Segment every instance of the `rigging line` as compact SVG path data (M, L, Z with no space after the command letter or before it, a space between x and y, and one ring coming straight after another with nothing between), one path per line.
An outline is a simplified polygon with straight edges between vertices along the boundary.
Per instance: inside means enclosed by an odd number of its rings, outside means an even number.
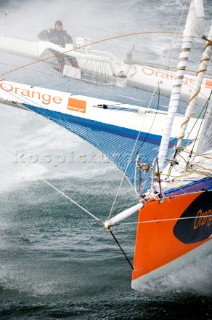
M193 154L197 155L195 156L200 156L204 158L212 159L212 156L209 155L212 153L207 152L203 153L197 152L199 151L194 151ZM183 150L185 153L189 153L190 151L186 146L184 150Z
M212 89L209 97L206 103L206 105L203 116L202 120L197 132L196 137L194 140L194 142L192 148L188 157L191 158L194 148L198 138L198 136L202 127L204 119L205 116L208 108L210 99L212 95ZM189 162L190 159L187 160L187 164L188 166Z
M193 151L193 154L197 156L201 156L200 157L212 160L212 156L209 155L204 153L203 154ZM190 153L190 150L184 149L183 151L186 153Z
M149 130L148 130L144 139L142 143L137 152L139 152L142 148L147 139L150 134L150 132L155 122L157 114L158 114L160 102L160 85L158 81L158 100L157 104L156 111L154 114L154 117ZM148 106L148 108L149 110L152 103L153 98L156 90L156 85L155 88L151 98L150 102Z
M207 167L207 163L197 163L193 162L192 165L193 166L197 168L195 171L199 171L200 169L200 173L202 168L203 172L205 171L212 172L212 169L208 168Z
M170 179L171 178L174 180L179 179L177 178L187 177L192 175L196 173L201 173L206 176L210 176L210 172L208 172L209 171L212 171L209 169L204 169L206 170L204 171L196 169L197 170L193 170L186 173L181 174L181 172L176 170L176 167L175 170L180 174L176 176L172 175L170 175ZM166 176L166 174L163 174L163 176ZM206 172L205 171L207 171L207 174Z
M199 166L195 164L196 168L197 167L192 173L195 173L193 174L197 173L207 176L211 176L212 170L212 169L207 168L200 165ZM195 165L193 164L192 164L193 166Z
M136 224L136 225L138 224L153 223L164 222L183 220L199 219L206 218L212 218L212 215L205 215L207 216L203 215L205 216L196 216L188 217L172 218L164 219L150 220L146 220L138 222L127 222L129 223L125 222L118 223L115 225L128 225L133 224L131 225Z
M88 44L82 45L77 48L78 50L84 48L85 48L88 46L100 43L115 39L127 37L139 35L154 34L172 34L177 35L182 34L181 32L175 33L177 32L165 31L150 31L146 32L138 32L126 34L117 35L94 41ZM56 57L62 55L63 55L69 52L75 51L75 48L72 49L66 50L65 50L61 53L51 55L46 57L32 62L15 68L8 71L0 74L0 78L1 77L10 73L30 66L43 61L46 61L52 58L52 57Z
M203 113L203 115L202 119L204 119L205 114L207 110L211 96L211 92L210 95L207 100L200 112L197 118L196 119L196 120L193 126L187 136L187 139L189 139L189 137L197 123Z
M129 166L133 156L134 152L135 149L141 133L141 128L138 132L136 139L132 148L132 150L128 160L127 163L125 170L123 173L122 179L119 185L119 187L115 196L110 212L108 216L108 218L109 220L111 216L115 206L116 201L118 196L124 180ZM156 86L152 95L152 97L148 106L147 109L150 108L152 101L156 88ZM142 126L141 127L142 129ZM137 195L137 192L136 193Z
M184 7L182 11L181 15L178 21L176 28L176 30L179 29L180 24L185 11L186 7L188 7L188 1L186 1L184 5ZM169 62L168 66L170 69L170 66L172 58L172 54L173 42L173 38L172 40L172 44L171 42L170 47ZM177 31L175 31L175 34L177 34ZM165 65L165 60L164 63Z
M88 215L92 217L97 221L101 222L102 223L100 219L98 218L93 214L83 207L78 203L56 187L44 178L38 177L38 179L42 181L58 192L60 194L63 196L78 207L83 211L87 213ZM2 148L0 146L0 150L4 152L6 154L12 159L14 160L15 158L8 152ZM24 163L20 163L23 164L25 166L27 165ZM27 167L27 171L29 168L30 167Z
M113 233L112 230L109 230L109 231L116 243L120 249L122 253L132 269L133 271L134 269L134 268L132 264L124 251L121 246L117 239Z
M53 185L48 181L46 179L40 178L40 180L41 180L47 184L54 189L63 196L69 200L78 207L85 212L95 219L95 220L100 222L102 221L93 214L83 207L78 203L74 200L68 196L63 192Z
M211 177L212 171L212 170L206 167L199 166L199 170L197 166L197 169L193 169L193 170L188 172L185 174L180 174L180 172L181 171L177 171L179 174L180 175L174 176L169 176L174 180L172 181L178 180L176 181L180 181L179 178L188 177L196 174L203 175L207 177ZM184 182L184 180L187 181L191 181L191 179L189 178L187 179L183 179Z
M204 119L207 109L209 105L210 100L212 95L212 89L210 93L210 94L201 110L199 113L198 117L197 117L195 122L193 126L187 136L187 138L188 140L191 133L196 125L202 114L203 114L202 120ZM196 140L199 132L199 131L198 129L198 132L196 136ZM201 124L199 129L200 129L202 124Z

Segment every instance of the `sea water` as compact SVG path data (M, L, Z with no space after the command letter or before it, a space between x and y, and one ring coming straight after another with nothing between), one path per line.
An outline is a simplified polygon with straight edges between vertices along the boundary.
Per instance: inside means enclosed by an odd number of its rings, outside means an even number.
M132 188L126 180L122 184L123 176L106 157L82 140L63 129L34 114L0 105L0 161L1 167L0 182L0 319L212 319L212 298L211 270L212 254L203 253L193 263L153 283L147 284L137 293L130 288L131 268L108 231L104 230L102 224L62 195L58 190L77 202L101 221L107 218L116 199L113 214L117 213L129 206L137 203L137 198ZM16 34L34 41L39 30L47 27L59 18L63 20L66 28L74 38L80 34L91 38L105 37L109 35L147 30L168 29L169 24L176 26L185 5L185 1L96 1L37 1L2 1L1 12L3 18L6 8L8 13L5 27L10 36ZM137 214L129 220L130 224L123 224L114 228L113 232L130 260L133 261L133 251L135 239ZM59 89L70 89L70 83L61 77L48 76L46 71L45 76L34 66L34 73L18 73L11 75L11 79L19 76L21 82L30 78L32 82ZM151 39L144 39L145 50L160 52L167 50L158 41L150 48ZM72 81L72 89L88 93L93 88L88 84L80 85ZM12 59L9 54L6 61L1 59L1 69L8 63L19 64L18 58ZM208 12L211 7L210 1L206 1L207 13L207 25L210 18ZM127 40L123 43L123 51L132 44ZM138 46L138 51L142 50L141 44L134 44ZM131 95L133 91L125 91L127 95ZM172 9L175 4L177 9Z

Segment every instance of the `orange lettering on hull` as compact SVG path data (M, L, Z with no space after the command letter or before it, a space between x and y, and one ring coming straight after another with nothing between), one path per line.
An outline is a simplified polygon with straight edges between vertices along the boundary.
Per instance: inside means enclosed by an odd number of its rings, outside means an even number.
M52 96L51 94L43 93L42 93L38 91L34 91L32 88L32 86L29 86L29 88L21 87L16 86L10 83L6 83L2 82L1 84L0 82L0 90L2 90L9 93L14 93L20 96L30 98L28 99L32 99L39 100L39 102L45 105L48 105L52 103L52 102L55 104L61 104L62 100L62 98L57 96Z
M146 67L146 66L141 68L141 71L144 75L154 77L158 77L167 80L174 80L174 74L172 74L168 72L166 72L151 68L152 67ZM189 78L185 76L183 82L184 85L190 85L195 83L195 80L189 77Z
M205 87L209 89L212 89L212 80L207 79L205 82Z

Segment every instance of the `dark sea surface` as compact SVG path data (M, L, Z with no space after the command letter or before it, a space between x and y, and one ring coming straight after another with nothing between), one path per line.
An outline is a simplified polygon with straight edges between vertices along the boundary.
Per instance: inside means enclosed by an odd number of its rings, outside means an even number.
M108 217L123 176L115 166L99 152L85 142L64 129L36 115L0 104L0 295L0 319L80 319L84 320L91 319L103 320L110 319L124 320L147 319L176 319L207 320L212 319L212 253L202 252L193 263L154 282L144 285L139 293L131 289L131 269L110 234L94 219L45 182L45 180L85 208L102 221ZM64 1L11 1L0 2L0 12L3 18L5 9L8 9L6 28L8 35L22 37L36 41L36 36L40 29L46 28L58 18L63 19L66 29L75 37L82 34L94 39L116 34L148 30L175 28L180 18L185 2L180 0L150 1L102 1L94 0ZM61 90L73 90L83 94L92 90L91 86L68 82L62 77L57 77L47 70L43 73L34 66L34 74L31 69L25 73L14 73L7 78L16 79L20 78L22 82L29 80L37 84ZM129 219L130 224L123 224L113 228L114 233L131 261L133 260L137 215ZM137 198L129 183L124 181L118 195L113 214L137 203ZM165 38L150 45L150 39L145 38L137 53L145 48L149 52L165 54L167 49ZM8 63L19 64L22 58L9 55L5 61L5 54L1 53L1 69ZM118 50L119 43L115 43L113 47L118 56L133 44L126 39ZM209 24L211 19L211 1L206 1L206 28ZM137 99L139 94L137 90L130 89L124 92L128 99L131 94ZM122 92L108 88L111 97L121 97Z

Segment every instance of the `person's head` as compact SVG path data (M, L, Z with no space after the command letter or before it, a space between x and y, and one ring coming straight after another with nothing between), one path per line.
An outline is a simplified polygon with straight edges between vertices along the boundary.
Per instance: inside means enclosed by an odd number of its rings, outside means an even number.
M59 20L58 19L55 23L55 28L58 32L59 31L63 29L63 25L61 21Z

